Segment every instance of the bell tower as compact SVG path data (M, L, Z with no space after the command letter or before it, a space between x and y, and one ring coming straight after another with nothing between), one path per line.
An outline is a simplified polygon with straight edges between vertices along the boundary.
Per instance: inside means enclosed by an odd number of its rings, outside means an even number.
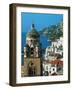
M27 33L26 38L26 47L24 47L24 66L22 68L22 72L21 76L41 76L41 50L42 52L41 47L40 39L39 41L40 36L36 29L35 30L35 26L36 25L32 24L30 32Z

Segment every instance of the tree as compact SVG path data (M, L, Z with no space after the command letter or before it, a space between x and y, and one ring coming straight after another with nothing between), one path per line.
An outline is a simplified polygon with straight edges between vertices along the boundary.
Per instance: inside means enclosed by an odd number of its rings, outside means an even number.
M57 37L59 38L63 36L63 22L61 21L57 26Z
M56 25L52 25L52 26L48 28L48 33L46 33L46 35L51 41L55 41L57 38L57 26Z
M63 36L63 23L61 21L60 23L56 25L52 25L45 30L44 30L43 34L49 38L47 39L50 39L52 41L56 41L54 40L61 38L59 37Z

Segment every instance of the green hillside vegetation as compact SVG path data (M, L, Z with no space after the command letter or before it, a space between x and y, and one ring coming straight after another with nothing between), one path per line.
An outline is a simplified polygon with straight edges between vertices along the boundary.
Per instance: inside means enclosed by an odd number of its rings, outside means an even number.
M52 25L49 27L45 27L41 32L40 30L40 34L45 35L47 37L49 37L47 38L51 40L52 41L56 41L54 40L61 38L59 37L63 36L63 23L61 22L56 25Z

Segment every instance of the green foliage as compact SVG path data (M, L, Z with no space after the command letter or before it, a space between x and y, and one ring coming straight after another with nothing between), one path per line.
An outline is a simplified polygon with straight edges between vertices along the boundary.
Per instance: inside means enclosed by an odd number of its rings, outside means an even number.
M63 50L63 46L61 46L63 45L59 46L58 50L59 48L59 50Z
M63 23L61 21L59 24L55 25L51 25L50 27L46 28L43 29L43 34L47 37L52 41L56 41L54 40L61 38L59 37L63 36ZM41 33L42 33L42 32L41 31Z
M57 29L55 25L51 25L53 26L49 27L47 36L50 40L55 41L57 38L57 33L56 29Z

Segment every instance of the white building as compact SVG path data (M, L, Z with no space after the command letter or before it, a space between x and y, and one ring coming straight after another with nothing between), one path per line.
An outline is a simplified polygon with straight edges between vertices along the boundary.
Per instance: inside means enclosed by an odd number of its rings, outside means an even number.
M63 46L63 37L60 37L60 39L56 39L58 40L52 42L52 47L56 47L59 48L59 46Z
M57 74L60 75L63 74L63 61L62 60L59 60L57 59L57 56L59 59L60 57L58 57L58 55L61 55L61 59L63 55L63 49L60 49L63 48L63 37L60 37L60 39L57 39L56 41L52 42L52 45L49 47L46 48L46 50L45 50L45 58L44 59L46 60L43 62L43 75L49 76L48 75L57 75ZM61 48L60 48L61 47Z
M44 61L43 64L43 75L47 76L56 75L62 75L63 73L63 61L59 60L56 60L52 61Z
M43 66L43 75L50 76L54 73L57 74L57 65L55 64L51 64L50 62L46 62L46 64L44 61Z

